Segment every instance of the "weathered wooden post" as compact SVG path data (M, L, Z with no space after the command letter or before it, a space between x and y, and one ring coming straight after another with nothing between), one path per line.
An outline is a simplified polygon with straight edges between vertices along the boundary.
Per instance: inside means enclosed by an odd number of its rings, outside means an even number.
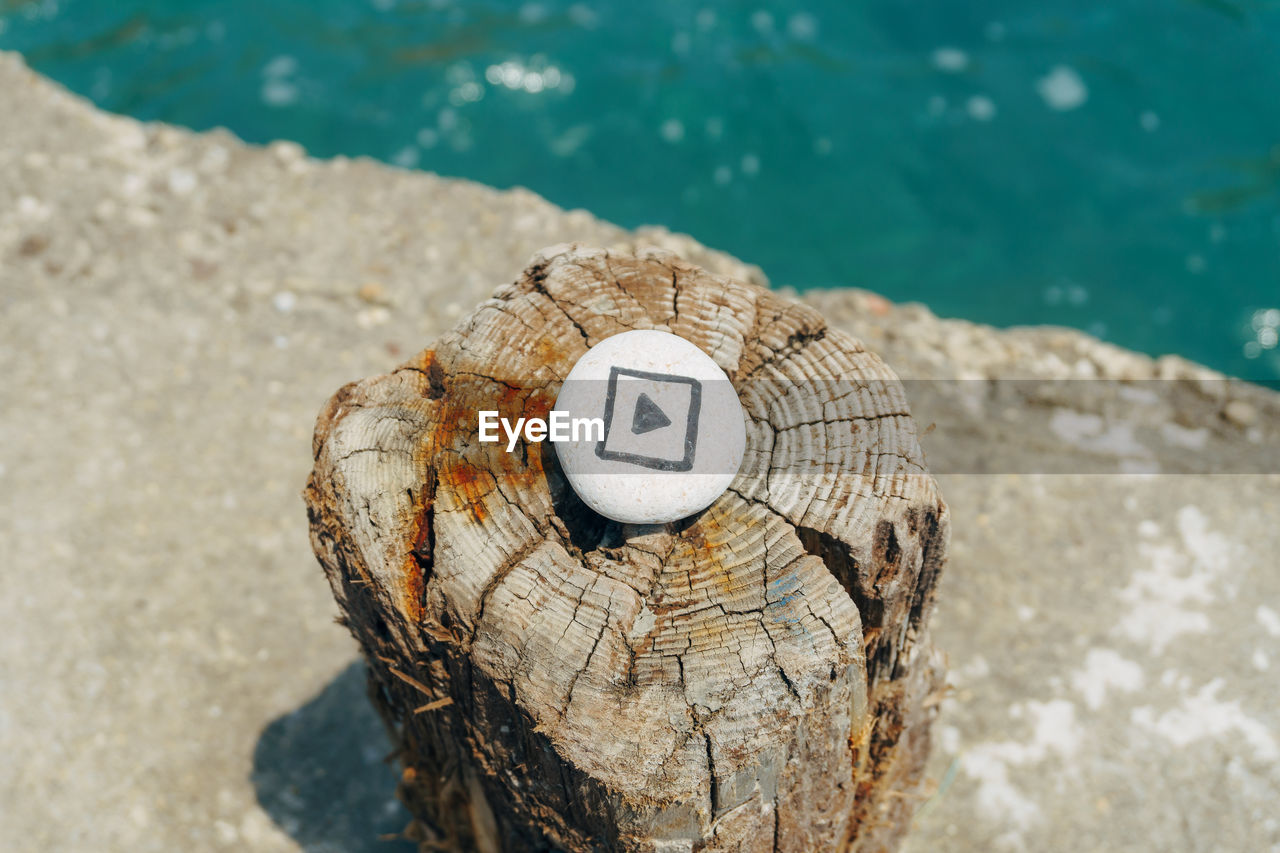
M926 628L948 540L948 512L925 468L900 384L880 359L825 323L815 311L768 290L715 276L661 251L628 256L564 245L542 252L514 285L505 286L429 350L392 372L342 387L319 416L314 442L315 468L306 491L313 545L347 623L369 662L372 695L398 743L402 791L424 851L877 851L895 848L912 815L942 671ZM700 346L730 377L747 414L747 460L732 487L707 510L679 523L634 528L596 516L568 489L548 443L516 449L477 442L477 409L545 416L565 375L589 346L622 331L646 328L668 330Z

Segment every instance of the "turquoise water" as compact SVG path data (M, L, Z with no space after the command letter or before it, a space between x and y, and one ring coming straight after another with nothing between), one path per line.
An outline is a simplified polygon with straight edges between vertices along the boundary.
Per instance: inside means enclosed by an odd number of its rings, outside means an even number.
M277 0L64 2L0 0L0 48L22 51L33 66L110 110L197 127L227 126L248 141L295 138L316 155L359 154L500 186L525 185L566 207L582 207L627 226L659 222L761 265L773 282L802 288L853 285L928 304L938 313L998 324L1059 323L1150 353L1175 352L1251 379L1280 379L1280 4L1277 0L1115 0L1111 2L818 2L741 5L722 1L625 3Z

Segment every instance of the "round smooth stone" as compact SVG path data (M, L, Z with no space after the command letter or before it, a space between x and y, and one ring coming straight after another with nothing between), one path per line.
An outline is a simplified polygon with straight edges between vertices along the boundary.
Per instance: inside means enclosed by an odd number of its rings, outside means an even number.
M588 350L571 369L553 407L574 419L599 419L593 429L581 428L576 439L553 444L570 486L587 505L600 514L620 522L644 524L664 523L685 518L708 507L727 489L739 470L745 451L745 419L738 396L727 376L711 358L682 337L656 330L635 330L609 337Z

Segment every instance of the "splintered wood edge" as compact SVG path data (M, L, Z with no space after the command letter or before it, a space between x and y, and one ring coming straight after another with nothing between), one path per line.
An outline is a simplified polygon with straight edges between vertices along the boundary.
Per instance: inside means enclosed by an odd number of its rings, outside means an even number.
M567 761L614 791L671 802L703 791L708 806L691 820L704 826L752 799L753 770L765 759L786 766L790 729L819 709L828 716L843 701L843 718L824 721L858 733L846 746L862 809L879 808L879 817L855 816L849 828L887 817L878 789L913 782L919 764L896 753L901 734L930 713L917 707L939 679L939 669L922 640L948 535L948 512L924 466L906 401L892 371L854 339L827 326L816 312L769 291L706 273L664 252L650 251L631 257L563 245L538 254L518 282L502 288L438 343L392 373L346 386L329 402L316 424L316 469L308 488L313 542L347 620L373 625L371 642L392 654L424 655L433 642L460 653L495 683L506 685L531 723ZM545 452L521 457L474 441L477 407L533 413L548 408L569 368L591 344L631 328L659 328L686 337L708 353L739 387L748 417L748 463L728 493L695 521L624 542L616 524L587 518ZM454 699L456 704L434 714L463 713L471 704L445 676L425 681L413 707ZM841 400L819 399L813 383L845 383Z

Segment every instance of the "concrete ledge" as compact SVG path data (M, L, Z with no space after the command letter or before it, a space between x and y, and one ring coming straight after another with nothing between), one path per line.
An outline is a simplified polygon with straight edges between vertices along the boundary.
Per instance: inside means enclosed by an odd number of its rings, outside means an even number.
M290 142L249 148L225 132L198 134L107 115L27 70L16 56L0 56L0 514L0 848L24 851L410 850L375 838L402 826L379 730L365 707L353 650L310 552L299 491L309 468L311 422L325 398L344 381L382 371L426 344L498 284L511 280L536 248L570 240L613 246L659 243L719 272L762 281L760 271L657 228L631 234L580 211L563 211L527 191L504 192L360 160L313 161ZM1123 418L1097 384L1045 384L1037 397L993 408L989 383L937 382L935 396L914 401L920 421L939 425L925 445L954 513L954 555L939 598L937 639L951 654L955 687L940 720L932 797L919 815L911 850L1273 850L1280 844L1280 612L1278 396L1176 359L1152 360L1062 329L991 330L851 289L805 296L913 380L1070 379L1172 380L1168 394L1130 396ZM1074 469L1148 473L1039 475L1047 457ZM1265 476L1221 476L1176 472L1234 470L1256 459Z

